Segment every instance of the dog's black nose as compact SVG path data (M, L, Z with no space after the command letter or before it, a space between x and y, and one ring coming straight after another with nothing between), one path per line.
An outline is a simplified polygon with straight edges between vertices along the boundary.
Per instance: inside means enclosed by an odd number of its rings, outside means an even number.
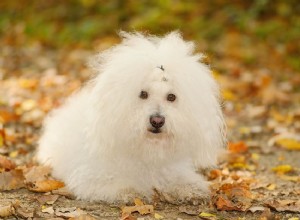
M151 116L150 117L150 122L153 127L157 129L161 128L164 124L165 122L165 117L164 117L160 115L153 115Z

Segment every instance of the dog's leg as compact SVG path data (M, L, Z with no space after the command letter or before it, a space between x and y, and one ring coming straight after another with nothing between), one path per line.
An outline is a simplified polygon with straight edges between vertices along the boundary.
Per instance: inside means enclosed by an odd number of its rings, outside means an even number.
M208 187L208 183L203 177L203 176L197 173L189 166L185 165L181 165L181 166L177 164L171 167L165 171L164 177L164 181L160 181L156 188L162 199L174 204L185 203L190 203L195 205L197 204L206 202L210 195Z

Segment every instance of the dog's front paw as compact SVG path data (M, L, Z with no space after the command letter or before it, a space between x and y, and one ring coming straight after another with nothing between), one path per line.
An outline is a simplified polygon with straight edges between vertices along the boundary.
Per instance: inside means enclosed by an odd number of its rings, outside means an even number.
M189 204L196 205L203 204L208 202L209 194L210 194L208 189L201 187L197 184L189 184L185 185L178 185L171 187L170 188L166 190L160 191L157 190L157 194L159 195L160 200L168 202L172 204L177 204L175 205L182 204Z

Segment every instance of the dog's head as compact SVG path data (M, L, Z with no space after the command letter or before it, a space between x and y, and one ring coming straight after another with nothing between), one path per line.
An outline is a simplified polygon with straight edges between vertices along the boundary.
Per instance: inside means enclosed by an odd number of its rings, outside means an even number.
M183 41L179 33L174 32L162 38L146 37L140 34L131 34L123 33L123 43L99 55L94 61L94 68L100 72L94 81L95 85L91 99L95 106L95 110L99 112L99 118L94 120L99 128L99 135L102 140L108 137L115 139L109 141L111 146L118 146L131 154L144 152L148 157L153 155L164 158L177 155L182 157L189 155L197 158L198 162L205 165L214 164L217 151L224 143L223 129L224 125L218 98L218 88L207 66L199 61L202 55L194 54L194 47L192 43Z

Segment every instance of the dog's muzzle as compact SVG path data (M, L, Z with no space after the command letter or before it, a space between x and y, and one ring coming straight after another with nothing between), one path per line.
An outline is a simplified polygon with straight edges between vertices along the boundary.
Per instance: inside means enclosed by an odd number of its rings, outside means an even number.
M156 115L151 115L150 118L150 123L152 127L152 129L148 130L153 133L160 133L161 131L161 129L165 123L165 117L158 114L154 114Z

